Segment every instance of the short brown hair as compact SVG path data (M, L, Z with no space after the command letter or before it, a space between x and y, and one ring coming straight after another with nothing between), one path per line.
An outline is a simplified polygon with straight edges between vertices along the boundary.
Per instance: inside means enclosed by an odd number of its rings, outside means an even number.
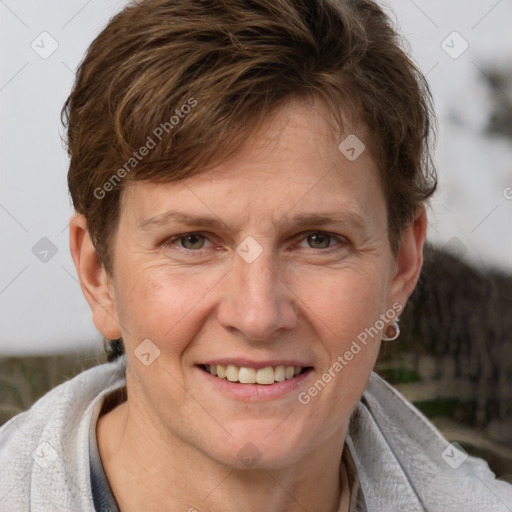
M112 19L92 43L78 69L75 85L62 110L62 119L67 128L68 152L71 158L67 181L75 209L86 216L91 237L107 272L112 272L110 242L118 222L122 186L131 181L169 182L194 175L232 155L270 114L293 98L317 97L325 102L342 130L347 116L363 122L366 141L379 168L387 204L389 238L394 251L398 247L401 230L413 216L419 204L427 200L436 189L436 177L430 153L433 118L430 93L425 78L408 57L387 14L372 0L143 0L126 7Z

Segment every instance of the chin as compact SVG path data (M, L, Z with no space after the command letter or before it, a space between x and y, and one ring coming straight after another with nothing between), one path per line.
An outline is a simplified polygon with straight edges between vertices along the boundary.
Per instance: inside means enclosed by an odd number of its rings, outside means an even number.
M309 442L304 436L296 435L285 429L278 435L279 422L275 422L273 435L271 429L261 428L258 433L254 432L253 427L242 432L235 432L229 443L224 445L224 449L220 452L218 444L210 454L211 458L231 468L242 469L274 470L284 468L296 463L300 457L301 445L304 444L304 450Z

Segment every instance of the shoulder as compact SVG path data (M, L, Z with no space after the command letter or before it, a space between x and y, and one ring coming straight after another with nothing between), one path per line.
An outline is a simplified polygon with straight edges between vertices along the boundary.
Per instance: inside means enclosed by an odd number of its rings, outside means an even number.
M366 388L351 418L347 442L352 452L366 500L376 508L393 502L399 509L416 510L464 510L468 512L486 511L495 512L508 511L505 504L512 503L512 485L496 479L485 460L467 454L456 445L446 440L436 427L412 404L402 395L373 371Z
M78 504L72 494L86 498L88 475L88 434L93 410L100 403L103 396L113 389L125 385L125 359L121 358L114 362L97 366L87 370L56 387L43 396L28 410L14 417L0 428L0 472L7 477L0 480L0 510L19 510L21 506L35 510L45 510L45 506L57 510L54 499L64 507Z

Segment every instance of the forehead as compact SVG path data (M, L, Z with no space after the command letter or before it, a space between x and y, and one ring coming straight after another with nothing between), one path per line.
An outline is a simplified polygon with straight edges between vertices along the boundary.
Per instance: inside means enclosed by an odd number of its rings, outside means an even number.
M131 216L138 226L143 225L149 226L152 218L170 210L183 210L191 214L206 213L213 217L227 215L240 222L249 215L267 219L275 226L283 215L288 213L297 215L336 209L363 216L371 215L372 206L379 206L382 202L376 165L368 149L364 149L364 132L355 126L349 133L340 133L324 105L319 102L313 104L297 101L289 104L266 121L259 131L253 134L242 149L226 161L189 178L165 184L132 182L122 193L122 210Z

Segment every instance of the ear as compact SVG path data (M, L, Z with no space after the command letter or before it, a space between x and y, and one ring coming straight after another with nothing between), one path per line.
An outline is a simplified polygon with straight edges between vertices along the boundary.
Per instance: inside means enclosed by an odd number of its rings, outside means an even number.
M419 278L423 262L423 249L426 237L427 227L427 218L425 209L422 205L417 211L414 219L402 234L399 248L396 260L395 273L390 286L390 298L392 303L398 302L404 307L409 297L413 292Z
M98 256L91 239L87 227L87 221L83 215L76 215L70 222L70 247L71 253L79 279L82 291L92 311L94 324L103 336L109 339L116 339L121 337L121 330L117 318L114 297L110 280L105 269Z

